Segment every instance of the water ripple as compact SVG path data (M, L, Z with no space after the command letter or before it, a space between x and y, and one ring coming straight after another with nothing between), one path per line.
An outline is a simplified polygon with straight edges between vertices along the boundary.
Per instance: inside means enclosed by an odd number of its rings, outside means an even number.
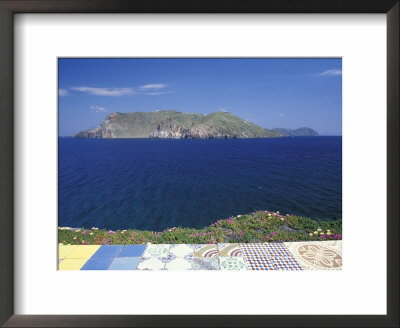
M136 228L141 229L160 230L173 226L202 227L219 219L260 209L278 210L282 213L290 213L318 218L341 219L342 137L309 137L299 138L220 140L172 140L138 139L100 140L59 138L59 226L81 226L114 229Z

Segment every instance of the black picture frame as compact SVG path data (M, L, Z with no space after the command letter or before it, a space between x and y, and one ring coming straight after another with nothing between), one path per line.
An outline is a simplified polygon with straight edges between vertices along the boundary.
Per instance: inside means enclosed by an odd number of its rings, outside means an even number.
M5 327L141 327L160 326L193 327L201 326L296 327L399 327L399 200L399 91L399 0L214 0L57 0L0 0L0 155L0 323ZM13 144L14 140L13 83L13 18L15 13L385 13L387 18L387 315L326 315L303 315L279 316L275 315L235 316L214 315L210 316L183 316L102 315L14 315L13 278L14 274L13 265L14 178Z

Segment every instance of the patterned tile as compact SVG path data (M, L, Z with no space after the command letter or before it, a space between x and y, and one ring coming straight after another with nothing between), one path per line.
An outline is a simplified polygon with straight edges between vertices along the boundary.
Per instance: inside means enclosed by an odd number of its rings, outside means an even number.
M219 270L218 260L217 258L207 257L196 257L196 256L191 259L189 259L192 265L192 270Z
M171 247L169 251L169 254L171 258L189 258L194 256L194 248L192 245L188 244L173 244L175 245L171 245Z
M194 244L193 246L195 250L194 251L194 256L197 257L216 258L218 258L218 249L217 244L208 244L204 245L200 244Z
M192 264L190 260L183 258L173 258L175 259L168 260L165 264L165 269L170 270L191 270L192 268Z
M89 259L81 269L82 270L107 270L111 264L113 260L113 258L95 258L93 257Z
M87 259L64 259L60 261L58 265L58 270L80 270L82 267L87 261Z
M273 243L240 243L240 247L244 256L257 255L264 257L271 257L280 256L278 257L293 256L284 244L279 242L275 242Z
M70 252L65 258L68 259L87 259L91 257L100 247L100 245L77 245L75 249Z
M240 244L236 243L220 243L222 244L218 244L219 257L220 256L226 257L229 256L242 256L242 252L240 246Z
M245 259L241 256L219 256L219 269L222 270L248 270L247 264Z
M246 261L248 266L250 270L278 270L285 271L302 270L302 268L296 260L292 257L278 257L280 256L272 257L258 257L246 257Z
M166 260L163 258L151 257L142 257L137 267L137 270L162 270L165 268L165 264L163 260Z
M117 258L114 258L112 263L111 264L108 268L108 270L136 270L137 267L141 259L141 257L121 257Z
M64 258L76 248L77 248L77 245L59 245L58 248L58 257L59 259L63 259Z
M286 247L290 250L293 255L303 268L307 270L342 270L342 241L324 241L320 242L316 241L314 242L295 242L285 243Z
M262 243L224 244L185 244L171 245L167 244L133 245L59 245L58 252L58 270L184 270L312 270L340 270L342 266L342 241L317 241L315 242Z
M146 245L127 245L123 247L123 248L117 256L118 257L138 257L142 256L146 248Z
M92 259L95 258L113 258L117 256L120 252L123 247L122 245L104 245L100 247L92 257Z
M148 245L144 253L143 252L143 257L147 257L164 258L168 257L169 252L171 245L169 244L151 244L149 245Z

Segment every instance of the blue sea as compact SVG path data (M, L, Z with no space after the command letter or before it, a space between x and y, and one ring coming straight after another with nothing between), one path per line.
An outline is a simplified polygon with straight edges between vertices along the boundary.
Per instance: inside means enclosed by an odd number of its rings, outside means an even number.
M258 210L278 211L282 214L293 214L323 219L342 219L342 137L295 137L264 139L188 140L154 139L89 139L59 138L58 185L58 226L116 229L132 228L158 231L171 227L190 227L201 228L221 219Z

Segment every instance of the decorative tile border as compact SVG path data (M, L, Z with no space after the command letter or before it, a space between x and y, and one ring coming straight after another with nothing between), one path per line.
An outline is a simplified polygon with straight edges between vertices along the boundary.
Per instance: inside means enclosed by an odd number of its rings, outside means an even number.
M259 257L251 257L246 259L248 266L251 270L276 270L285 271L302 270L302 268L298 262L292 257L263 257L265 258Z
M185 270L191 270L192 268L192 262L188 259L180 257L179 259L178 257L166 261L165 265L165 269L168 270L180 270L178 271Z
M219 270L218 259L214 257L193 257L193 258L189 260L191 262L192 266L192 270Z
M342 266L342 241L320 241L318 242L258 243L226 244L180 244L118 245L59 245L58 252L58 270L65 270L340 270Z
M248 270L247 261L241 256L219 256L219 269L222 270Z
M168 257L169 251L171 247L171 245L169 244L149 244L143 254L143 257L151 257L164 258Z
M222 244L218 244L218 248L219 256L227 257L229 256L230 257L243 256L242 251L239 243L220 243Z
M341 241L327 241L325 242L295 242L285 243L286 246L301 265L304 269L309 270L342 270L342 246Z
M171 245L169 252L170 257L179 258L190 258L194 256L194 251L195 249L193 245L189 244L173 244L175 245Z
M165 263L163 260L163 258L151 257L142 257L139 263L138 262L137 270L161 270L165 268Z
M192 246L195 248L194 252L194 256L197 257L213 258L217 258L218 256L218 249L217 244L197 244Z
M275 242L273 243L240 243L240 247L242 251L245 256L255 255L259 255L265 257L273 257L277 256L281 257L292 256L292 255L285 245L285 243Z

